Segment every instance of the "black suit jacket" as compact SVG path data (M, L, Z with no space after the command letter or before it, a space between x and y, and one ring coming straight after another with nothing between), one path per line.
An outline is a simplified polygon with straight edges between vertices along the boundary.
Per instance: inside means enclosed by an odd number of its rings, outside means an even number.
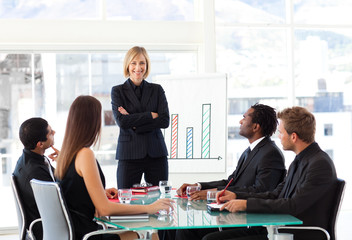
M166 156L168 155L166 146L160 128L168 128L170 119L167 100L163 88L157 84L149 83L144 80L143 87L143 91L141 101L138 100L128 80L123 84L115 86L111 89L112 108L116 122L120 128L120 133L118 139L118 143L116 153L116 159L120 160L133 159L141 159L148 155L153 158ZM117 110L121 105L130 115L123 115ZM159 114L158 118L152 119L151 111Z
M202 189L216 188L223 189L232 177L233 181L227 190L234 191L249 192L247 191L262 192L275 189L280 182L284 179L286 172L284 158L281 151L269 137L266 137L256 145L256 146L250 153L247 159L241 168L237 166L234 172L226 179L209 182L200 182ZM240 163L244 157L244 152L238 162Z
M29 224L34 220L41 217L40 216L34 197L30 182L34 178L39 180L48 181L53 181L47 166L44 163L44 157L31 151L24 149L23 153L17 162L15 169L13 173L16 176L18 185L19 191L23 200L24 209L26 213L27 220L27 224L26 228L29 229ZM42 234L41 223L35 223L33 230L35 235L37 239L42 239ZM54 173L54 168L52 168L52 169Z
M314 226L318 226L327 229L329 210L331 206L333 197L335 184L337 180L336 171L333 162L325 152L321 150L317 143L313 143L296 156L299 160L297 171L298 176L294 181L289 181L289 177L294 170L291 163L286 179L272 192L260 193L238 193L237 198L247 198L247 212L266 213L281 213L290 214L303 221L303 225ZM302 238L295 234L295 239L304 239L304 237L312 239L320 231L311 231L309 234L305 233Z

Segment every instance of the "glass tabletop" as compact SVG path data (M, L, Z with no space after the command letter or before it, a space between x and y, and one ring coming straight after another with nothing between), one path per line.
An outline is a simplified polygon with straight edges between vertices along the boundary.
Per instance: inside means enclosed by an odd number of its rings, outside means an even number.
M207 204L205 200L193 201L189 201L184 198L177 198L174 191L168 196L160 196L160 194L158 191L144 195L133 195L134 200L130 204L149 204L151 203L160 197L166 197L173 198L175 201L174 211L169 215L164 215L154 214L149 216L150 219L138 221L120 221L108 220L108 218L97 218L100 220L114 226L121 228L132 230L148 230L153 229L160 230L167 229L204 228L227 227L265 226L272 225L291 225L302 224L302 221L290 215L284 214L263 214L240 212L241 213L218 212L210 212L207 208Z

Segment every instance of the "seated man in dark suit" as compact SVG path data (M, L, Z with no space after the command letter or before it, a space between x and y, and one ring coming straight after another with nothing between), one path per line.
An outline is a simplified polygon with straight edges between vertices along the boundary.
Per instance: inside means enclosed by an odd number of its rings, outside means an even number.
M201 182L193 184L184 184L176 191L180 196L185 195L186 187L190 185L201 185L201 191L195 193L191 196L191 200L206 199L206 194L208 190L223 189L233 177L233 180L228 189L233 191L250 192L262 192L275 189L278 184L283 180L286 173L284 158L281 152L274 142L270 138L277 128L277 120L275 110L269 106L261 104L255 104L248 109L240 123L240 130L239 134L248 139L250 146L244 152L239 159L238 164L234 172L226 179L208 182Z
M270 138L276 131L278 123L275 110L269 106L261 104L255 104L248 109L240 123L240 135L248 139L250 145L240 158L237 166L234 172L226 179L217 181L194 183L196 184L183 184L177 191L178 195L184 195L187 186L199 184L202 190L191 195L191 200L206 199L207 190L223 189L233 177L233 180L228 189L234 191L249 192L263 192L275 189L279 183L283 181L286 173L284 158L280 150ZM216 231L216 229L203 229L201 230L181 230L177 231L177 239L199 239L206 234L210 232Z
M303 225L316 226L327 229L329 216L328 209L332 203L335 184L337 180L336 171L332 160L318 145L315 141L315 132L316 122L313 114L301 107L291 107L284 110L278 113L278 117L281 121L279 127L279 137L283 146L283 149L293 151L296 155L295 159L290 166L288 172L286 179L273 191L269 191L264 193L246 193L226 191L224 195L217 200L220 201L227 201L222 208L231 212L244 211L255 213L277 213L290 214L303 221ZM205 240L218 239L267 239L267 233L266 228L260 227L255 228L226 230L219 232L209 234L203 238ZM293 232L295 240L303 240L326 239L324 234L320 231L306 230L285 230L285 232Z
M54 138L55 132L48 123L47 121L41 118L31 118L22 123L20 127L19 134L20 139L24 147L23 153L20 158L19 158L13 173L17 180L17 184L19 189L19 193L23 200L24 210L26 214L28 226L24 226L28 229L31 222L40 217L36 204L31 186L30 185L30 180L34 178L46 181L55 181L53 174L54 170L49 161L44 155L45 151L54 144ZM42 239L42 227L40 222L34 225L33 230L35 236L37 240ZM53 159L57 156L56 152L48 156Z

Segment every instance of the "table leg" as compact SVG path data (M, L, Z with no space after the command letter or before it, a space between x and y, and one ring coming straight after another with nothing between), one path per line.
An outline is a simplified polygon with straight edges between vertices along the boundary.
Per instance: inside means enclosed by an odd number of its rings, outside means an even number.
M151 240L152 238L152 234L155 233L157 234L157 230L153 229L154 230L139 230L137 231L139 235L145 236L141 239L146 240Z
M270 225L265 226L267 229L268 235L268 239L270 240L274 240L274 234L277 233L277 227L279 226Z

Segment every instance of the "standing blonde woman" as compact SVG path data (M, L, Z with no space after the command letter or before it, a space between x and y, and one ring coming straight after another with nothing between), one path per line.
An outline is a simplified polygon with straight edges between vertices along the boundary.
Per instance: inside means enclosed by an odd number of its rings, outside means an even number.
M128 188L141 181L142 174L144 174L145 181L154 185L158 185L160 180L168 180L168 164L167 157L168 153L164 139L160 129L169 127L169 112L167 100L163 88L157 84L150 83L145 80L148 76L150 72L150 60L146 51L143 47L135 46L128 51L124 60L124 74L127 79L123 84L115 86L111 89L112 109L116 121L120 129L116 154L116 159L118 160L117 177L118 188Z
M69 111L63 145L57 159L57 167L55 173L56 177L61 181L61 185L67 205L69 209L74 227L76 239L81 239L83 235L91 231L97 230L99 227L93 220L95 214L102 216L113 215L119 215L147 213L152 214L157 212L162 209L168 209L172 200L165 199L161 199L149 205L128 205L110 202L104 190L105 186L105 179L102 171L90 147L94 145L100 139L101 125L101 103L95 98L91 96L79 96L74 101L71 106ZM133 232L128 232L121 235L100 235L96 239L137 239L137 234Z

